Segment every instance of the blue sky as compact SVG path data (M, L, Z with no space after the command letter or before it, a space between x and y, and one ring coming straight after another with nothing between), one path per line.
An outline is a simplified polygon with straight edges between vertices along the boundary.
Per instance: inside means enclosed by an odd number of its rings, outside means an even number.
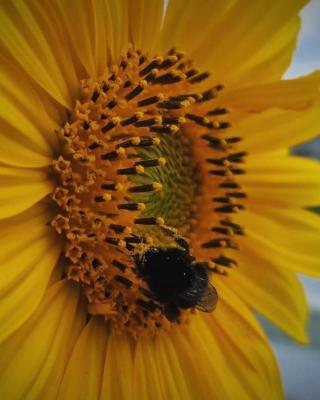
M301 14L302 18L302 27L299 38L297 49L293 59L293 63L285 76L291 77L307 73L315 69L320 69L320 0L312 0L309 5L305 7Z

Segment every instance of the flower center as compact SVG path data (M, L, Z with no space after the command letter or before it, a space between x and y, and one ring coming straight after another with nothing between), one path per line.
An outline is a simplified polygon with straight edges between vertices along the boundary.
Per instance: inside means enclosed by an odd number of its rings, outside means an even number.
M130 49L117 65L108 70L97 80L88 79L82 82L81 93L69 120L61 130L62 154L52 165L58 180L52 198L59 209L51 224L65 239L64 253L68 261L65 273L66 277L79 283L87 302L87 312L92 315L102 315L115 329L128 331L135 335L145 332L153 333L169 329L173 323L186 321L195 308L211 312L217 300L216 292L209 282L209 271L220 271L220 266L229 267L234 262L221 254L222 247L235 247L229 236L234 233L241 233L241 229L224 216L243 207L232 200L243 197L232 177L243 171L233 165L243 161L244 153L231 151L240 138L222 138L230 124L223 119L228 110L214 105L216 96L223 86L217 85L208 89L203 84L210 74L196 70L181 52L172 50L163 56L152 56ZM214 210L218 217L218 226L208 228L213 235L211 240L199 244L206 259L196 261L193 252L199 245L192 243L192 236L198 223L198 209L203 200L204 180L209 177L214 185ZM203 147L210 149L212 157L203 159ZM205 256L210 249L210 257Z

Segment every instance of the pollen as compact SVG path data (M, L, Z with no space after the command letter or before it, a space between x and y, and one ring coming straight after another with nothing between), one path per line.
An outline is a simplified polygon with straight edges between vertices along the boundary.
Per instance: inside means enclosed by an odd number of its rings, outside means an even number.
M195 309L183 309L175 321L168 318L167 307L152 291L137 269L137 262L150 248L170 246L192 251L199 249L203 252L203 262L210 271L225 274L224 269L235 266L235 262L223 254L224 249L238 247L233 237L244 232L241 227L233 223L229 216L243 208L241 202L246 196L233 178L245 171L239 167L246 155L237 148L240 138L227 135L231 124L225 120L231 110L216 103L222 84L208 85L209 72L196 70L185 54L174 49L163 55L153 55L131 48L122 57L118 64L106 69L100 79L83 79L78 99L68 121L58 134L61 142L61 154L53 163L57 184L51 196L57 211L50 225L64 238L64 253L66 260L65 277L79 284L86 302L88 315L101 315L116 330L129 332L134 336L145 333L154 334L168 330L175 323L186 323ZM193 233L204 196L204 184L209 178L214 191L211 195L212 212L216 215L217 226L208 227L208 240L203 240L199 245L194 243Z

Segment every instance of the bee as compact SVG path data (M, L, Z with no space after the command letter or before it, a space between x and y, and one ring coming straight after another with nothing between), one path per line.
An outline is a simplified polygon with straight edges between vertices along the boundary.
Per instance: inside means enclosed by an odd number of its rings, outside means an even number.
M206 263L197 263L187 250L174 247L152 247L142 255L136 257L136 274L146 281L155 300L163 304L164 313L167 319L172 322L178 321L182 309L196 308L204 312L211 312L215 308L218 298L216 290L209 282L208 269Z

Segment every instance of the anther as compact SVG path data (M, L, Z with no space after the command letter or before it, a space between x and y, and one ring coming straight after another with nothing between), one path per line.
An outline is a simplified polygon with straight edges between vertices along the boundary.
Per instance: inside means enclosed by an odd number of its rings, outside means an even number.
M137 127L149 127L155 124L161 124L162 120L161 116L157 116L152 118L138 121L134 123L134 126Z
M145 68L140 71L139 75L142 77L150 72L155 68L156 68L160 67L163 61L163 58L161 57L157 57L157 58L151 61Z
M161 190L162 186L160 183L154 182L156 183L142 185L136 186L134 186L128 189L129 192L133 193L152 192L156 191Z
M112 99L109 103L106 104L106 107L110 109L110 110L114 108L114 107L118 105L118 103L116 99Z
M218 203L226 203L228 204L232 202L232 200L230 198L226 197L215 197L211 200Z
M127 168L119 169L117 170L117 174L120 175L133 175L142 174L144 173L144 169L143 166L139 165L135 165L137 166Z
M117 246L124 248L125 246L125 242L122 240L117 238L111 237L106 237L104 240L106 243Z
M99 203L102 202L110 201L112 198L111 194L109 193L105 193L102 195L95 196L94 200Z
M105 190L118 191L122 191L124 188L122 184L120 183L104 183L102 184L101 185L101 189Z
M222 188L233 189L240 189L241 187L238 183L231 181L226 181L224 182L223 182L218 186Z
M149 301L147 302L141 299L139 299L136 301L136 305L137 304L143 308L150 312L154 312L159 306L155 303L151 301Z
M143 211L145 208L145 204L143 203L122 203L124 204L120 204L117 206L118 208L119 209L131 211Z
M248 153L246 152L238 152L236 153L231 154L228 156L228 160L232 162L238 163L243 162L243 157L247 156Z
M179 82L185 79L186 77L186 75L179 72L179 73L174 72L170 72L156 77L153 82L155 84L160 84L164 85L167 84L171 84Z
M199 116L194 114L186 113L185 116L188 119L194 122L199 125L206 127L210 126L212 122L208 118L201 116Z
M108 93L106 92L110 89L110 85L108 83L105 83L102 85L102 89L104 93Z
M227 239L223 238L219 238L221 239L214 239L205 243L202 244L202 248L208 248L206 249L215 248L227 247L228 243Z
M239 137L229 137L231 138L227 138L225 139L227 144L234 144L239 142L243 139Z
M207 115L212 116L217 116L226 114L230 112L231 111L227 108L218 107L211 110L207 113Z
M164 166L166 163L166 162L165 158L161 157L157 159L147 160L138 161L134 164L137 166L150 167Z
M204 72L202 73L201 73L195 76L190 79L189 80L190 83L199 83L206 79L210 76L210 73L208 72Z
M129 88L128 87L132 86L133 82L131 80L127 80L123 83L123 87L125 88Z
M162 134L171 134L175 133L179 131L179 127L175 125L154 125L149 128L150 131L155 133Z
M242 192L226 192L226 194L228 197L237 198L245 198L247 197L246 193Z
M233 213L237 212L240 208L243 208L243 206L237 205L225 205L227 206L218 207L214 209L215 212L226 213Z
M124 157L126 153L123 147L119 147L118 149L107 153L105 153L100 156L102 160L108 160L110 161L118 159L120 157Z
M135 136L126 141L121 143L116 146L118 148L122 148L135 147L140 145L141 141L142 141L140 137L136 136Z
M228 176L233 175L229 172L231 171L227 169L222 169L218 170L210 170L209 173L210 175L221 176Z
M168 109L171 110L176 109L180 109L185 107L190 104L189 103L188 100L180 101L174 101L166 100L168 101L159 102L157 105L158 108Z
M84 121L83 125L83 129L88 130L90 127L90 125L88 121Z
M236 234L243 235L244 233L244 231L242 227L238 224L232 222L226 219L224 220L220 220L220 223L225 226L232 228Z
M231 164L230 163L227 158L221 158L213 159L209 158L211 159L206 159L206 163L207 162L210 164L218 166L223 166L227 167Z
M142 118L143 118L144 114L141 112L137 112L132 116L128 118L121 121L121 126L125 126L136 123L138 121Z
M139 107L151 105L163 100L164 100L164 95L160 94L158 95L149 97L141 100L137 103Z
M186 123L186 118L182 117L169 117L163 116L162 118L162 122L165 124L179 124L177 125Z
M114 266L123 272L125 271L127 267L126 265L122 263L117 260L114 259L112 262L113 267Z
M200 137L210 143L210 145L217 146L224 146L225 144L226 143L224 139L217 138L217 137L206 134L205 134Z
M145 55L141 55L139 58L139 62L138 65L141 66L147 59Z
M160 66L161 69L169 68L170 67L177 63L178 59L179 60L178 56L174 55L170 55L172 56L168 56L166 59L165 58Z
M147 85L147 82L144 80L143 80L130 92L125 96L125 99L128 101L132 100L134 98L140 94L144 89Z
M131 235L133 236L125 237L124 239L126 243L137 244L141 243L145 243L145 239L143 237L135 235Z
M125 286L125 287L130 288L133 284L133 282L126 278L120 275L116 275L114 278L115 280Z
M155 68L148 74L148 75L144 77L144 80L148 83L153 83L155 79L159 74L159 69Z
M234 260L225 256L219 256L221 257L213 258L212 257L212 261L217 264L226 267L232 267L237 266L237 262Z
M117 233L119 234L124 232L126 230L126 226L118 224L110 224L109 227L111 229Z
M118 125L121 121L122 120L118 117L113 117L111 121L101 128L101 132L105 133L109 131Z
M91 101L96 102L100 94L98 91L94 91L91 97Z
M134 221L135 224L146 225L162 225L164 224L164 220L160 217L145 217L143 218L136 218Z
M234 234L232 233L234 233L232 229L225 227L213 227L211 230L211 231L216 232L220 234L226 235L229 236Z
M98 142L95 142L91 143L88 147L90 150L94 150L98 148L102 147L102 144Z
M191 78L192 77L197 74L198 74L199 70L195 69L192 69L188 71L185 73L187 79Z

